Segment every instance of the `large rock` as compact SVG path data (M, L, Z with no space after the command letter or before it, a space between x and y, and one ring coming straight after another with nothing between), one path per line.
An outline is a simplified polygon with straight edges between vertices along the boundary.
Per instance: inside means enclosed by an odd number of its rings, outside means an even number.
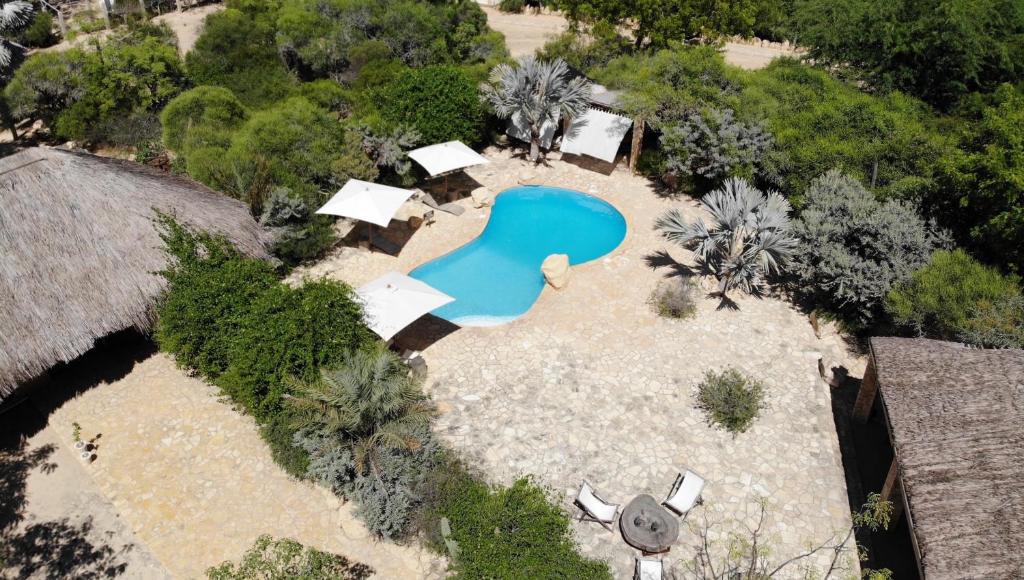
M569 280L570 271L569 262L569 257L565 254L552 254L547 257L542 264L541 269L547 283L556 289L560 289L566 286Z
M480 208L492 206L494 202L494 194L486 187L479 187L472 191L471 195L473 202L475 208Z

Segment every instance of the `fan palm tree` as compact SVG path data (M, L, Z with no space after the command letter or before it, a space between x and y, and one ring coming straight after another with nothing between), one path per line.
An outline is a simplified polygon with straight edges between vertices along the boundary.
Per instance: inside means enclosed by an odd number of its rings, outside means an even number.
M392 353L383 347L361 350L347 354L339 369L322 371L320 379L307 384L294 384L296 395L286 400L296 414L295 427L318 429L337 434L352 451L357 472L364 473L367 467L376 472L378 452L389 449L418 450L424 443L422 438L436 410L423 394L417 381L410 376L409 369Z
M710 213L713 221L710 225L700 219L688 224L678 210L671 210L656 221L656 227L667 239L695 252L698 268L706 275L714 275L719 282L718 292L724 298L729 291L737 288L748 293L757 293L761 288L765 276L772 272L779 272L782 265L795 252L797 240L789 232L791 207L787 200L775 192L763 193L743 179L735 178L726 181L722 187L705 195L701 201L702 206Z
M31 20L34 8L30 2L23 0L0 0L0 90L4 86L11 76L20 56L24 51L24 47L8 38L28 25ZM5 99L0 95L0 119L11 131L13 139L17 139L16 127Z
M582 113L587 107L591 94L591 85L584 77L572 77L565 60L541 61L526 56L517 66L503 62L492 69L489 82L480 84L481 99L491 105L499 118L508 119L517 114L529 128L530 138L530 159L535 162L539 161L542 129L546 122L558 124L562 118L572 118Z

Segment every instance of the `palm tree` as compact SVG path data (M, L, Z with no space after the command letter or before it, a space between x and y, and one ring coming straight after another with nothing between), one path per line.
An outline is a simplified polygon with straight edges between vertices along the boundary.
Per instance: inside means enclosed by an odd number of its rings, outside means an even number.
M435 415L435 408L424 396L417 381L410 376L409 370L396 355L381 346L372 349L356 351L348 354L338 369L322 371L320 379L311 383L295 385L296 396L286 399L296 414L295 427L318 429L337 434L352 452L357 472L364 473L367 467L376 472L378 452L387 449L417 450L424 444L423 437L430 420Z
M791 206L785 198L775 192L763 193L743 179L735 178L726 181L722 187L705 195L700 203L711 215L713 222L709 225L700 219L693 223L686 223L678 210L671 210L657 220L655 227L669 240L695 252L698 267L704 275L714 275L719 282L719 294L724 298L727 292L735 288L754 294L760 291L765 274L780 271L780 267L795 251L797 239L789 234Z
M561 59L550 61L539 61L532 57L526 57L516 66L506 63L499 64L491 71L490 82L480 84L481 99L491 105L499 118L508 119L517 114L528 126L530 134L530 159L535 162L539 161L542 129L546 122L558 124L562 118L572 118L582 113L587 107L591 94L591 85L584 77L572 77L567 64Z
M8 38L8 36L17 33L31 21L33 10L32 4L24 0L0 0L0 90L5 85L13 71L19 57L24 51L24 47ZM6 100L0 95L0 118L8 127L12 134L12 139L17 139L16 127L7 105Z

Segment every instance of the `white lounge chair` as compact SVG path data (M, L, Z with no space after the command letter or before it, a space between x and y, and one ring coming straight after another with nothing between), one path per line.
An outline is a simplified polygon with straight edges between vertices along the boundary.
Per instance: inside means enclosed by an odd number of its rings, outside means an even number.
M691 470L687 469L678 475L668 496L662 504L679 515L684 516L695 506L703 502L701 494L705 484L705 479Z
M619 505L608 503L597 495L590 483L584 480L574 503L578 507L582 510L580 521L592 521L600 524L610 531L614 531L611 526L619 512Z
M662 561L658 559L641 558L637 557L635 560L634 580L663 580L664 576L664 570Z

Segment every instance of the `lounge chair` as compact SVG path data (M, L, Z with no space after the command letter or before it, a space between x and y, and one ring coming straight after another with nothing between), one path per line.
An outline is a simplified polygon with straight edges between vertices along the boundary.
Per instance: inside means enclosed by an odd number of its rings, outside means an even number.
M582 510L580 521L592 521L600 524L611 532L613 531L611 526L619 512L619 505L608 503L597 495L590 483L584 480L579 491L574 504Z
M401 251L401 246L382 236L378 235L373 237L369 240L371 244L387 254L396 255Z
M705 478L687 469L678 475L668 496L662 504L679 515L684 516L695 506L704 502L701 495L705 484Z
M453 202L442 204L438 204L434 198L428 192L422 192L421 201L429 207L457 216L461 215L465 212L465 208L458 204Z
M664 577L664 569L662 561L658 559L643 558L637 557L635 560L634 580L662 580Z

